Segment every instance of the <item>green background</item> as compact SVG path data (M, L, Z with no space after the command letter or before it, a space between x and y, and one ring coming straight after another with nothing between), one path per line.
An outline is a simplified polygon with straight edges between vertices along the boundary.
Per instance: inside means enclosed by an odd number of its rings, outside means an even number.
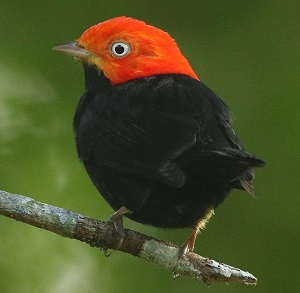
M257 170L256 197L252 198L243 192L235 191L217 211L207 228L198 238L195 251L201 254L249 271L259 278L258 287L218 284L209 288L185 277L172 281L170 272L117 251L107 258L98 250L74 240L65 239L56 235L0 216L0 292L209 292L296 292L300 291L299 218L299 181L300 71L300 1L153 1L101 1L1 1L0 55L0 189L29 196L37 200L72 210L98 219L107 219L112 211L92 185L76 157L71 125L76 104L83 90L83 72L80 65L66 57L52 52L51 48L57 44L76 39L89 26L115 16L125 15L137 18L168 31L175 39L201 79L228 103L236 116L235 128L248 150L266 160L267 168ZM187 230L162 231L125 220L125 226L153 236L181 244L191 231Z

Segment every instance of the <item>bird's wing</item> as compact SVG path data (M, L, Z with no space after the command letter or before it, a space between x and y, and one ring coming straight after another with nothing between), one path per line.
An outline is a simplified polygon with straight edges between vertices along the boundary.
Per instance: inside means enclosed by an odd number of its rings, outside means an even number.
M233 130L232 123L232 115L231 111L228 106L224 103L222 99L220 98L211 90L203 83L201 81L199 88L199 94L201 91L201 95L205 96L206 100L207 100L211 107L211 112L214 116L217 128L220 130L223 137L227 142L229 147L233 149L242 150L244 149L240 140Z
M230 112L224 103L212 92L200 82L186 76L173 75L175 76L161 76L149 79L142 79L129 82L123 85L115 86L104 92L97 93L98 97L93 93L84 100L94 99L87 108L77 127L76 138L79 156L84 160L92 159L96 164L102 164L118 172L130 173L135 175L154 179L174 187L182 187L186 181L185 173L181 168L179 162L185 154L189 153L193 156L184 156L191 160L201 160L206 156L216 161L225 159L231 160L239 157L247 160L239 140L232 130ZM237 157L232 153L236 151Z
M188 149L195 143L198 126L194 120L186 117L180 117L166 113L150 112L136 120L128 115L122 116L114 114L104 121L99 122L102 132L102 134L94 145L92 149L94 157L101 156L100 158L106 166L111 168L120 172L130 173L155 179L174 187L181 187L186 181L185 175L175 160L180 157L184 151Z
M205 159L222 162L229 162L237 167L237 170L241 170L238 178L233 183L233 187L245 190L252 195L253 193L252 179L254 178L255 174L251 168L256 167L261 167L265 165L264 161L246 152L239 138L234 131L232 125L232 115L230 110L226 104L213 92L204 84L200 82L201 92L206 98L212 108L212 113L214 113L215 121L223 137L223 144L215 146L213 142L209 149L200 149L197 153L197 157L205 157ZM217 139L212 139L212 141L222 141L220 137Z
M196 120L184 110L180 108L179 102L180 98L170 90L166 89L167 85L162 86L161 81L143 79L138 82L113 87L107 91L97 93L98 97L94 97L95 93L85 92L84 101L92 100L89 105L79 105L79 112L81 107L85 107L85 111L81 115L80 121L75 117L75 126L76 138L79 156L83 160L92 160L97 164L101 164L117 172L129 173L138 176L155 179L173 187L181 187L186 183L186 176L177 161L185 151L192 147L196 142L199 130L199 126ZM177 103L176 110L170 109ZM174 88L170 84L170 89ZM168 99L173 100L168 103Z
M189 95L191 102L195 104L204 100L207 102L202 102L202 106L198 105L198 108L203 107L207 109L205 114L198 118L199 125L206 125L201 129L203 130L201 134L203 138L208 137L208 143L201 143L202 138L199 138L200 145L199 146L199 155L203 156L206 152L208 157L212 157L228 159L237 162L240 160L242 164L249 165L249 167L260 166L264 162L246 152L239 138L236 134L232 126L232 115L230 110L226 104L212 91L204 84L200 82L198 87L194 87L194 94Z

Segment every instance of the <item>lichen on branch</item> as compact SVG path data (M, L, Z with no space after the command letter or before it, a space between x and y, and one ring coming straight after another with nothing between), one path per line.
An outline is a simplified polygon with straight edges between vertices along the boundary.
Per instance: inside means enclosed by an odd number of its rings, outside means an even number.
M14 194L4 191L0 191L0 214L33 226L53 232L61 236L82 241L94 247L109 249L114 249L118 246L119 240L118 235L112 223L102 221L90 218L68 210L39 202L31 198L16 194ZM150 262L172 271L175 276L184 275L203 283L208 284L224 282L225 283L238 283L248 285L257 285L257 279L250 273L193 253L188 253L180 262L176 267L176 272L174 273L174 267L178 259L179 247L171 243L156 239L131 230L126 229L124 241L118 250L146 260Z

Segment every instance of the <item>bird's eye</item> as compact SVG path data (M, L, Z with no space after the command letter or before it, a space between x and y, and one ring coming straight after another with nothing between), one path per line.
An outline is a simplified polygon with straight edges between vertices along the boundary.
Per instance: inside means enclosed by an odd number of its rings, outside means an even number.
M113 56L116 57L123 57L127 55L130 51L130 47L127 43L123 42L117 42L112 45L110 50L111 50Z

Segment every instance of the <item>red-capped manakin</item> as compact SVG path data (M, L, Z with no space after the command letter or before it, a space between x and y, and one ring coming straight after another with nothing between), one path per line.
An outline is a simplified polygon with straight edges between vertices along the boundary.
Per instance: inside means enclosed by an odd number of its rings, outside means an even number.
M246 152L232 127L231 112L225 103L199 79L169 34L142 21L127 17L116 17L93 26L86 30L76 41L54 47L55 51L62 52L74 57L83 64L85 75L85 91L80 99L74 118L74 130L78 155L96 188L116 212L110 217L122 238L124 233L122 222L123 214L137 222L163 228L177 228L190 227L194 230L182 246L182 255L193 250L196 237L199 231L207 222L232 189L241 189L253 193L252 181L254 174L251 168L263 166L265 162Z

